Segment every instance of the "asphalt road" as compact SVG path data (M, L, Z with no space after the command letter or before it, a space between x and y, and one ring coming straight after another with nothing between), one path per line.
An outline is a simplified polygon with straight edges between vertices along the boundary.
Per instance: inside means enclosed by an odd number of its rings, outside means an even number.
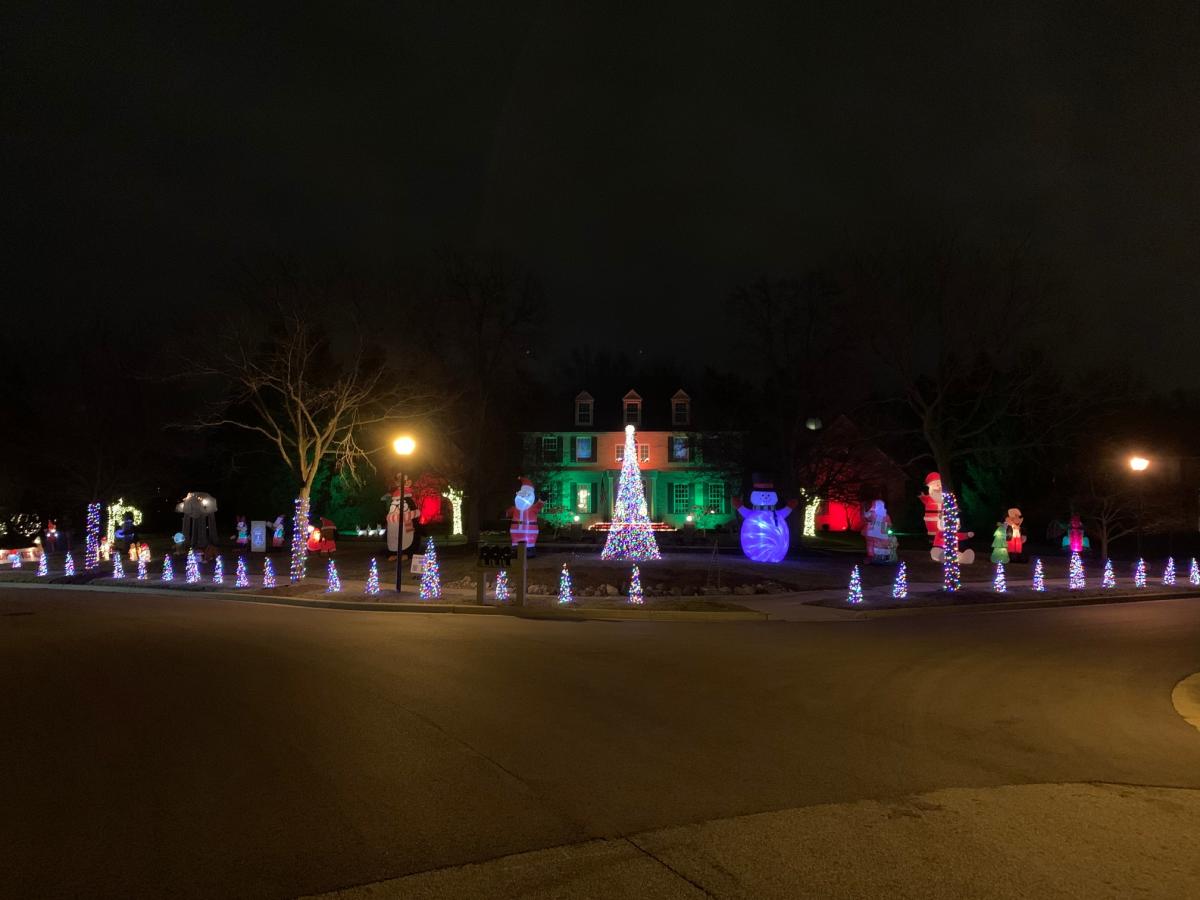
M197 596L18 590L0 588L0 897L295 897L508 855L771 811L896 798L944 789L1095 782L1200 789L1200 734L1175 713L1169 696L1176 681L1200 669L1200 600L807 623L672 624L526 621L501 617L370 613L263 606Z

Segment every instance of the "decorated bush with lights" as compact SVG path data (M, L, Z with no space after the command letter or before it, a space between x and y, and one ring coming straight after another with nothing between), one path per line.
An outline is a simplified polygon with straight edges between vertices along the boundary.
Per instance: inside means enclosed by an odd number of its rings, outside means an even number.
M625 431L626 435L622 465L614 506L614 515L601 558L607 560L618 560L643 561L660 559L661 555L650 523L638 461L634 425L627 425Z

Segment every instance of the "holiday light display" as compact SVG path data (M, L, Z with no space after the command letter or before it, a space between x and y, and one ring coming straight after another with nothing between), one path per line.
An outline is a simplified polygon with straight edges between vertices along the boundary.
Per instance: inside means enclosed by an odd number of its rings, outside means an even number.
M213 585L223 585L224 581L224 575L223 560L222 556L218 555L214 562L212 581Z
M1035 561L1032 579L1032 587L1035 592L1043 592L1046 590L1044 573L1044 567L1041 559L1037 558Z
M1146 588L1146 566L1143 558L1139 558L1135 566L1134 575L1134 586L1138 589Z
M245 588L249 586L248 572L245 557L239 556L236 567L235 576L235 588Z
M307 555L308 551L306 541L309 531L309 498L295 498L294 507L293 531L291 547L290 582L295 583L302 581L306 574Z
M634 425L627 425L622 466L614 506L613 519L601 557L605 560L629 560L638 562L662 559L650 523L638 461Z
M93 569L99 566L100 539L100 517L101 503L91 503L87 507L86 520L85 569Z
M72 553L68 552L65 557L64 570L64 575L68 577L72 577L76 574L75 565Z
M187 553L185 565L185 582L189 584L194 584L200 582L200 575L197 555L193 549L189 549Z
M264 558L262 585L265 588L274 588L276 585L276 578L273 565L270 558Z
M960 524L956 495L952 492L944 490L942 513L944 525L943 530L943 590L947 592L957 592L961 586L961 571L959 561L958 530Z
M9 558L13 569L18 569L23 567L21 554L18 551L17 553L11 554Z
M1188 580L1190 585L1195 586L1200 586L1200 568L1195 557L1193 557L1190 564Z
M141 543L138 549L138 560L148 564L152 561L151 552L147 543Z
M135 507L124 502L123 498L119 498L109 504L108 509L106 534L109 541L114 542L117 536L116 532L122 525L125 514L130 514L132 523L136 526L143 523L143 513Z
M40 555L36 574L40 577L48 576L48 553L44 552Z
M1068 575L1068 586L1069 590L1078 590L1083 589L1086 585L1085 573L1081 557L1079 553L1075 552L1071 554Z
M436 550L432 537L428 537L426 545L423 568L419 589L419 597L423 600L438 599L442 598L442 588L439 567Z
M342 587L339 575L336 566L335 559L329 558L327 566L327 585L325 593L336 593L341 592Z
M375 558L371 558L364 592L368 595L375 595L379 594L380 590L379 576L377 562Z
M452 520L451 535L456 536L463 535L462 509L464 492L460 489L456 489L448 485L446 490L441 496L449 501L451 505L452 515Z
M174 578L173 563L173 557L169 554L164 554L163 563L160 580L164 582L173 582Z
M571 575L566 564L564 563L561 570L558 594L558 601L560 605L570 604L574 601Z
M742 504L738 498L734 498L734 506L742 520L739 535L740 546L746 557L754 562L779 563L785 559L790 545L790 530L787 520L799 501L793 500L778 509L779 498L772 482L763 476L755 474L749 507Z
M139 557L137 561L137 569L136 580L141 581L148 580L147 561Z
M1116 587L1116 581L1113 567L1111 559L1106 559L1102 576L1101 585L1102 589L1110 589Z
M1162 576L1162 584L1165 586L1176 586L1176 573L1174 559L1169 557Z
M125 578L125 574L122 560L122 556L119 552L112 555L112 578L120 580Z
M852 569L847 598L847 603L851 605L857 605L863 603L863 594L861 582L861 578L859 566L855 565Z
M813 497L805 504L802 536L807 537L816 537L816 518L820 505L821 501L819 497Z
M908 587L906 563L902 561L899 565L892 588L891 595L893 599L906 599L908 596Z
M499 570L496 575L495 590L495 599L499 602L507 602L510 598L510 594L506 570Z
M1005 568L1003 562L997 562L993 582L993 591L997 593L1007 593L1007 586Z
M632 566L630 583L628 591L628 602L631 604L640 605L644 604L644 593L641 581L639 568L636 564Z

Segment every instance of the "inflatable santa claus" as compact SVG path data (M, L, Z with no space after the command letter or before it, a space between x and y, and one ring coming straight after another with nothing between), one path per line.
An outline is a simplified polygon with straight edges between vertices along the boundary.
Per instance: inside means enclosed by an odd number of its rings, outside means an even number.
M537 499L532 482L526 477L521 477L519 489L514 498L514 505L506 511L510 518L510 535L512 546L516 547L520 543L524 542L527 546L528 555L532 557L537 543L539 531L538 522L538 514L544 505L543 501Z
M897 561L897 541L892 532L890 519L883 499L876 499L864 515L864 524L861 532L865 538L867 560L871 563L891 563Z
M928 492L919 496L924 506L924 520L927 531L932 543L931 557L934 561L941 562L944 555L944 540L943 493L940 473L933 472L928 474L925 481ZM958 563L969 564L974 562L974 551L961 549L965 540L974 536L974 532L957 532L959 548Z

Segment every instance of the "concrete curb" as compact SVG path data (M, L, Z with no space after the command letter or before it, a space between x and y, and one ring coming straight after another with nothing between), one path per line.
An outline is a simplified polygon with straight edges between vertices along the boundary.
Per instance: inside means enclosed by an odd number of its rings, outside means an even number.
M185 594L237 602L290 607L357 611L481 615L500 615L530 619L573 621L728 622L735 621L768 621L769 614L752 610L730 611L582 608L503 607L461 604L311 599L256 593L237 593L183 586L172 588L154 586L13 582L0 582L0 586L32 590L62 590L127 593L132 589L162 595Z
M1153 602L1180 599L1200 598L1200 592L1184 591L1179 593L1145 594L1130 594L1085 598L1062 597L1043 600L1027 600L991 603L955 604L872 610L861 610L866 618L879 618L893 616L908 616L950 612L991 611L1120 604L1124 603Z
M1183 679L1175 685L1171 697L1173 706L1179 715L1189 724L1200 731L1200 671Z

